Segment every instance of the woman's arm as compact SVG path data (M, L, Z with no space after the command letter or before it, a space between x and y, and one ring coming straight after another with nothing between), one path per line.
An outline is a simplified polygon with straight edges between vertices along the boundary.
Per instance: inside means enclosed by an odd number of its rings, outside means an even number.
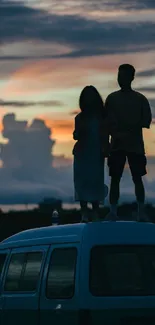
M78 134L76 130L74 130L73 135L73 139L75 140L79 140Z
M83 120L82 122L80 117L82 116L79 114L75 117L75 128L73 134L73 139L76 140L76 141L81 139L82 137L83 139L84 133L84 129Z
M102 151L104 155L104 157L108 157L110 152L110 142L109 140L110 136L110 132L108 123L108 119L106 118L102 123Z
M73 139L75 140L79 140L79 133L78 135L79 131L78 128L79 130L79 125L77 115L75 118L75 128L73 134Z

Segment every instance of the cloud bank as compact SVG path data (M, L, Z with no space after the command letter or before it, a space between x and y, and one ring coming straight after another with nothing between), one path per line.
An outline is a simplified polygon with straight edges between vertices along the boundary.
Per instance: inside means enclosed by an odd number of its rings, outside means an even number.
M71 165L63 166L57 168L53 166L53 161L54 157L52 152L55 142L52 138L51 130L45 124L44 120L38 119L34 119L29 126L27 121L17 121L15 114L11 113L4 116L3 121L3 137L9 140L7 144L1 144L1 159L3 163L3 166L0 170L0 203L20 203L25 202L34 203L46 196L52 196L62 198L69 198L73 193L72 175L71 170Z
M32 41L48 42L52 42L56 44L62 44L72 49L68 53L52 54L37 54L32 56L28 54L18 55L9 55L1 53L0 58L2 60L14 59L18 60L27 58L32 59L36 57L41 58L76 57L97 55L132 52L140 52L144 50L150 50L155 49L155 23L151 22L144 22L132 24L129 22L120 22L116 19L115 21L102 21L89 17L76 14L65 15L53 14L44 9L40 9L24 5L24 3L7 1L0 0L1 20L1 33L0 40L1 44ZM115 9L114 0L110 3L104 1L102 2L89 1L81 3L85 10L91 8L91 10L102 10L106 6ZM120 1L121 8L137 10L141 8L146 9L155 8L154 3L152 2L143 1L139 6L139 1L127 2L125 6L122 1Z
M3 107L7 107L24 108L33 106L37 106L52 107L59 107L63 106L63 103L59 101L49 100L51 101L37 101L39 102L35 101L37 102L31 101L32 102L26 101L12 101L0 100L0 106Z
M71 153L73 143L72 138L73 119L69 113L77 114L78 97L83 87L88 83L96 85L105 97L116 88L116 82L117 66L124 61L131 63L138 69L135 88L149 97L153 114L155 118L154 79L155 69L154 63L155 43L155 1L143 0L80 0L76 1L62 0L48 0L36 1L18 0L14 1L8 0L0 0L0 13L1 17L0 28L0 60L1 98L0 105L2 109L0 114L15 110L20 121L17 121L14 114L7 115L2 119L3 135L8 144L1 144L1 158L4 167L0 169L0 200L6 203L38 202L44 196L57 196L65 199L73 196L72 162L62 157L54 157L54 151L56 147L60 153ZM154 187L154 162L153 157L149 157L149 173L145 183L149 197L153 197ZM126 169L122 184L122 189L125 194L131 197L133 191L133 187L128 169ZM149 153L154 154L154 128L146 136L146 142L149 149ZM53 138L57 139L56 144Z
M59 198L65 201L73 200L74 194L72 160L68 160L63 157L54 157L53 150L55 143L52 137L51 129L48 128L43 120L39 119L34 119L30 125L27 121L17 121L15 114L11 113L12 114L6 114L3 118L3 137L9 140L7 144L1 144L1 159L3 163L3 166L0 170L0 204L4 204L37 203L45 197L54 197ZM145 177L145 184L148 196L152 200L154 191L155 181L154 175L155 157L148 157L149 178ZM134 198L134 192L130 174L128 169L126 169L121 185L123 195L121 199L126 198ZM108 171L105 167L106 177L106 183L109 185Z

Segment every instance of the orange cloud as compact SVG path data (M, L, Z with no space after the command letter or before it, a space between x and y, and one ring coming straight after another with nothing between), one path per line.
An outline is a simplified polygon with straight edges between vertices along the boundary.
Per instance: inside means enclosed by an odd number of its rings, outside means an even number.
M62 155L62 152L64 156L70 159L74 158L73 157L72 152L74 144L75 144L75 142L73 139L72 141L60 142L62 141L57 141L57 143L54 147L53 152L54 155Z
M55 119L50 116L42 115L40 115L39 118L44 119L46 124L51 130L52 134L52 138L56 140L56 144L54 147L53 151L54 155L65 155L65 157L72 158L72 150L75 143L75 142L73 139L74 121L74 117L71 119Z
M103 74L108 72L114 72L120 62L120 56L116 55L117 56L105 56L84 58L54 59L46 60L42 60L25 64L22 68L18 69L15 73L12 74L6 85L2 90L2 95L4 99L7 96L13 96L29 94L34 94L54 89L61 89L72 88L76 86L82 86L88 83L88 79L93 78L93 73Z
M0 132L2 132L3 126L2 121L3 117L6 112L3 107L0 106Z
M144 132L143 130L145 144L146 154L150 156L155 155L155 125L152 125L151 129L147 130L148 129L144 129Z
M49 117L43 116L41 118L45 119L46 125L51 128L52 132L52 136L57 142L54 151L58 154L63 154L71 156L72 154L72 148L74 144L73 138L72 133L73 135L74 125L74 117L72 120L54 119L53 119ZM144 129L143 134L144 132L145 149L146 147L146 154L150 156L154 155L155 151L154 148L155 144L155 125L152 125L151 129L149 130Z
M65 167L63 166L67 167L71 165L72 164L72 160L71 158L67 158L63 155L55 155L53 161L53 167Z
M148 68L148 61L150 66L154 59L154 52L148 52L146 53L141 53L141 57L138 53L128 53L120 55L107 55L90 57L76 58L54 59L42 60L27 62L15 72L11 76L5 84L5 86L1 88L1 92L3 99L14 98L20 95L34 95L46 92L53 89L71 89L75 87L82 87L89 83L93 84L98 82L97 80L103 76L103 80L109 85L105 75L109 74L116 75L118 66L122 63L127 62L135 65L137 69Z
M52 137L58 141L63 142L67 142L72 140L73 136L72 137L74 126L74 120L55 120L51 118L45 116L44 119L46 123L46 124L50 129L51 127L52 133Z
M78 109L74 109L76 110L73 110L69 112L71 116L72 114L73 116L79 114L80 112L80 108L78 111Z
M75 142L72 135L73 134L74 126L74 118L72 119L53 119L52 117L44 115L38 117L44 119L47 126L51 129L52 133L52 139L53 137L56 141L56 145L54 147L54 154L59 155L64 154L65 156L72 157L72 149ZM144 130L144 134L145 146L147 155L151 156L155 154L155 125L153 124L150 130ZM1 114L0 123L0 132L2 132L3 127L2 122L2 118L3 116Z

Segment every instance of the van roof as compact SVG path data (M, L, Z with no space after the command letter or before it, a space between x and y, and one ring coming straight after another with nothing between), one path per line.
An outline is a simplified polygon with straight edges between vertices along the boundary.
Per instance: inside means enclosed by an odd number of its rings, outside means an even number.
M104 238L104 244L122 244L124 243L155 244L155 224L149 223L141 223L129 221L120 221L116 222L97 222L85 224L77 224L45 227L27 230L23 231L12 236L2 241L0 245L0 249L8 247L15 247L36 245L40 244L63 243L80 242L84 237L84 241L93 243L98 242L98 243L103 241Z
M83 224L73 224L71 225L51 226L38 228L30 229L23 231L9 237L1 242L1 245L5 244L14 246L15 243L20 242L29 242L30 245L30 241L37 241L49 239L55 238L59 239L64 237L68 238L68 241L80 241L83 231L85 225Z

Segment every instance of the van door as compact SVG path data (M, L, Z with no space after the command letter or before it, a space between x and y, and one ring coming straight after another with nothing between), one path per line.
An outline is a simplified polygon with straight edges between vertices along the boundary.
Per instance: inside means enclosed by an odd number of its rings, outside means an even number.
M87 250L85 248L81 263L83 272L81 273L80 280L80 289L82 293L81 303L83 308L88 312L86 317L90 317L92 325L124 325L128 324L133 325L155 325L155 246L129 245L96 245Z
M39 325L39 311L38 313L39 297L40 283L48 247L49 246L34 246L32 247L25 247L14 249L11 252L4 283L2 290L2 297L4 300L4 307L2 315L2 325L10 325L12 322L17 325Z
M4 300L2 294L2 285L4 274L5 269L9 254L10 251L8 250L0 250L0 325L2 325L2 313L4 305Z
M40 306L40 325L60 325L58 324L77 325L78 323L79 295L79 278L80 256L80 244L76 243L72 243L70 244L60 244L52 245L50 250L46 264L41 291Z

